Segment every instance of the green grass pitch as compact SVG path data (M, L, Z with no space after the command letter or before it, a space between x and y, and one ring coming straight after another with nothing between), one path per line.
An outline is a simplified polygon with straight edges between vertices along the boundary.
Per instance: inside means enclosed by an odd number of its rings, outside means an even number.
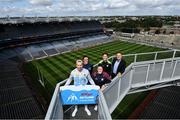
M79 50L66 53L56 56L47 58L40 60L36 60L25 64L25 70L31 77L34 81L37 81L38 76L37 75L37 70L34 68L38 67L40 70L46 81L46 92L50 93L52 95L55 85L59 82L65 79L69 76L70 72L75 66L75 61L76 59L80 59L85 55L87 55L90 59L90 63L95 64L99 61L101 60L101 56L103 52L105 52L109 53L109 56L115 55L115 53L119 51L123 53L124 54L129 54L146 52L161 51L166 49L149 46L138 44L131 43L118 40L115 41L99 45L92 47L86 48ZM112 114L113 118L127 118L129 114L133 111L146 96L149 92L142 92L144 93L139 93L126 96L116 109ZM128 65L129 64L133 61L132 57L130 57L125 59ZM154 57L152 56L147 56L145 57L141 57L138 59L144 60L149 59ZM41 92L43 91L41 86ZM36 85L39 86L40 88L40 85ZM40 83L35 83L38 84Z

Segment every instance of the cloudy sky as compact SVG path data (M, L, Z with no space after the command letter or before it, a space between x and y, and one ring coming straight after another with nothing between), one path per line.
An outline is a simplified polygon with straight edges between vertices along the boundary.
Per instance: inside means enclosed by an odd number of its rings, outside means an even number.
M0 0L0 17L3 17L8 15L11 16L23 16L21 15L28 16L102 16L107 15L105 16L114 15L180 15L180 0Z

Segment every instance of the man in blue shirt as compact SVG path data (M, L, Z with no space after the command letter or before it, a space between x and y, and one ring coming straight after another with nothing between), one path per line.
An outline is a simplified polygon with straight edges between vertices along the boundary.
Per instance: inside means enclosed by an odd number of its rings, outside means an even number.
M111 77L113 78L118 75L119 77L124 73L126 66L126 62L122 59L122 55L119 51L116 55L116 59L115 57L112 62L112 66Z

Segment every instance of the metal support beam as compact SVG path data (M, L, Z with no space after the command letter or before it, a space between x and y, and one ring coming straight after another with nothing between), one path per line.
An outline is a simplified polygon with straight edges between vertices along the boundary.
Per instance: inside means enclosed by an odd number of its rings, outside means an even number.
M147 68L146 76L145 85L148 81L149 74L150 68L150 63Z
M164 73L165 61L163 61L163 63L160 75L160 79L159 79L161 82L163 74Z
M174 77L175 70L177 65L177 61L175 61L175 63L171 76L171 78Z

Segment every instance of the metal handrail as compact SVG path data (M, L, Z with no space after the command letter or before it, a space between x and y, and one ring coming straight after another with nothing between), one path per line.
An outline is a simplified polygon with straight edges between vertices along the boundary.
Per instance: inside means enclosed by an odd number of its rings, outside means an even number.
M111 115L109 111L108 107L106 103L106 101L103 94L101 90L99 90L99 99L98 97L99 103L98 102L99 106L98 104L99 110L103 110L98 112L100 112L104 115L98 114L98 119L112 120Z
M144 55L151 54L165 53L168 52L174 52L179 51L180 53L180 50L168 50L164 51L152 52L141 53L137 53L131 54L123 55L123 57L132 56ZM61 80L60 85L64 84L67 80L68 79L66 79L62 81ZM111 56L107 59L109 60L115 57L115 55ZM93 67L97 67L99 63L98 63L93 66ZM157 59L152 59L155 60ZM136 61L135 59L134 61ZM137 57L136 58L137 60ZM171 57L171 59L172 59L172 58ZM126 67L126 69L127 69L127 68Z
M118 97L118 101L115 102L111 108L109 108L110 112L111 113L112 113L118 104L124 97L126 95L130 93L128 92L132 89L136 88L140 88L144 86L151 85L155 85L161 83L162 83L166 85L155 87L154 88L154 89L160 87L158 88L164 87L171 86L175 84L165 84L166 83L173 82L171 81L179 80L180 78L180 76L176 77L174 75L173 79L172 77L167 79L167 78L165 79L161 77L159 81L148 82L141 85L134 86L132 83L133 78L129 78L130 83L129 81L128 86L126 93L124 94L119 98ZM141 62L133 63L128 66L126 70L122 75L121 77L116 76L113 81L112 83L102 92L107 94L107 92L113 88L115 84L117 84L122 81L122 80L125 76L126 74L130 74L130 76L133 70L134 70L134 66L139 66L140 68L142 64L146 64L147 68L149 65L149 64L153 64L155 60L150 60L152 61ZM164 64L163 65L161 69L161 73L164 72L164 68L165 62L170 62L168 61L172 62L172 60L170 59L160 59L162 60L157 60L155 61L156 63L160 62ZM180 63L180 57L176 57L178 58L174 58L175 64L176 62L176 65L178 60ZM144 89L142 90L138 90L137 92L141 91L145 91ZM151 90L153 87L149 89L146 88L146 90ZM117 91L117 95L119 95L119 92L121 91ZM135 93L134 91L132 92L131 90L131 93ZM120 89L119 87L118 90ZM174 72L174 69L173 70Z
M152 63L152 62L156 63L164 61L167 62L168 61L172 61L172 58L167 58L165 59L155 60L151 60L147 61L135 62L137 63L133 65L135 65L148 64ZM177 58L173 58L173 60L180 60L180 57L175 57Z
M51 100L48 110L46 114L45 119L50 119L48 120L52 119L53 114L52 111L54 110L57 103L56 101L58 96L60 83L59 82L56 86L55 91L54 89L54 93ZM62 115L62 117L63 117L63 116Z

